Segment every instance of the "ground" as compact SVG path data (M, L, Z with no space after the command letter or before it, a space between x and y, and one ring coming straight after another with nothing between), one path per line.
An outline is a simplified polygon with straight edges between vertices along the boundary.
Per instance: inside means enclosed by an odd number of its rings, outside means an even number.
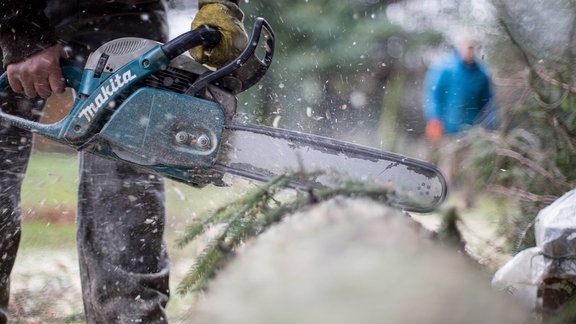
M24 230L23 242L14 271L12 286L11 319L12 323L83 323L82 307L78 267L73 234L73 210L63 210L61 206L59 210L29 210ZM495 239L495 227L490 218L482 213L482 209L469 209L463 216L462 228L468 244L468 251L492 272L508 260L510 256L502 252L501 243ZM188 270L198 250L196 246L190 246L183 250L175 247L174 240L182 230L184 223L183 219L171 218L167 231L167 238L171 259L171 288L173 292L180 280ZM181 296L173 293L168 309L168 313L171 323L187 323L194 300L193 296ZM411 214L415 219L429 229L433 230L438 227L441 218L436 214L425 214L419 215ZM179 191L178 187L170 187L169 192ZM453 205L459 204L454 198L448 201ZM188 193L180 191L178 195L185 197ZM54 215L69 215L66 217L54 217Z
M78 261L75 248L72 222L46 223L36 220L35 222L25 224L23 241L12 276L10 311L11 315L10 323L32 324L49 323L83 323L83 308L81 296ZM171 230L167 236L171 259L171 288L173 292L180 281L194 260L189 255L195 255L196 247L192 246L185 249L179 249L174 246L174 240L177 234ZM193 296L182 296L173 294L167 311L172 323L184 323L189 307L193 300ZM27 232L37 233L34 237L30 237ZM36 236L42 231L42 236ZM43 227L43 231L38 230Z

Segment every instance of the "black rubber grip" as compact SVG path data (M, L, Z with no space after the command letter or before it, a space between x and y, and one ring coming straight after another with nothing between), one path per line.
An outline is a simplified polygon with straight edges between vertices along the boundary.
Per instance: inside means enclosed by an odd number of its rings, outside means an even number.
M161 47L166 56L171 60L192 48L202 45L210 47L214 47L220 42L221 36L220 32L215 28L208 26L203 26L185 33L162 45Z

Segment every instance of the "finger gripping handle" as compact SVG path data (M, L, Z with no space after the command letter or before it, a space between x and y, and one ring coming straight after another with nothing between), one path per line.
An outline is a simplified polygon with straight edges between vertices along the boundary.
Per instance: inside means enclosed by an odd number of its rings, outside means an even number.
M61 60L60 65L61 63L62 72L63 76L66 86L77 90L82 78L82 68L74 65L73 61L67 60ZM7 72L3 72L0 76L0 92L5 92L3 91L9 90L10 86Z

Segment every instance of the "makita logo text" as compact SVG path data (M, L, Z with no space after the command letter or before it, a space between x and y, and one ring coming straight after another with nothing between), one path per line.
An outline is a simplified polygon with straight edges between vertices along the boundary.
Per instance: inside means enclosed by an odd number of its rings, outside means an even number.
M127 70L122 76L116 75L108 80L107 84L100 86L100 92L93 101L93 102L89 104L80 112L79 116L80 118L84 117L89 123L98 111L106 102L106 101L116 93L125 85L130 81L136 78L136 75L133 75L131 70Z

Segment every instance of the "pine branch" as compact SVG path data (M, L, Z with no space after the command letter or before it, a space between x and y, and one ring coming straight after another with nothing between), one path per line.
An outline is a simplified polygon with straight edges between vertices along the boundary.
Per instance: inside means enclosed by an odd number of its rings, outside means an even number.
M187 226L185 232L183 236L176 240L176 245L178 248L182 248L192 241L198 236L205 232L206 228L207 225L208 227L208 222L193 222L193 223Z
M178 247L182 248L202 234L212 225L215 225L221 223L225 223L236 216L236 215L245 213L254 208L255 205L261 202L261 197L268 195L270 195L271 188L278 186L284 186L284 182L287 181L285 176L281 175L269 181L263 186L251 191L246 195L231 203L218 208L215 210L210 212L203 216L197 221L189 225L186 230L184 235L176 241Z
M190 292L204 290L210 279L213 278L218 270L223 267L229 257L229 251L226 251L218 246L218 242L213 242L207 246L196 260L191 268L180 282L177 288L177 293L183 295Z

